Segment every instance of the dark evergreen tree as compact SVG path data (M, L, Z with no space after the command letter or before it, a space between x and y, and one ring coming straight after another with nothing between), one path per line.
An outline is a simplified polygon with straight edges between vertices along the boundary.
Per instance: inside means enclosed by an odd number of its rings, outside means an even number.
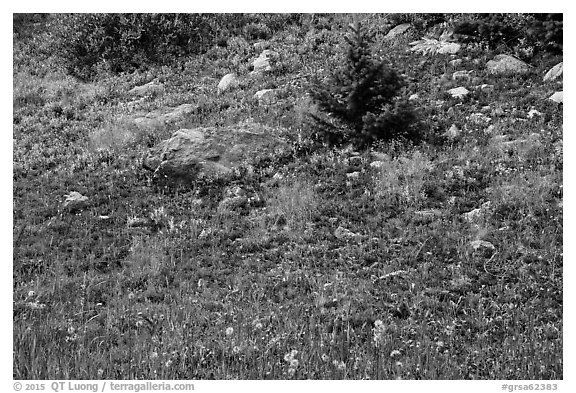
M415 119L414 113L406 102L399 101L396 97L404 84L402 77L396 72L374 57L370 48L371 38L363 30L358 22L350 25L351 34L345 38L349 46L345 65L334 73L328 86L317 83L311 94L320 109L327 114L328 118L313 115L318 132L328 144L337 144L345 142L352 142L360 147L365 146L377 140L387 140L401 138L413 140L417 139L417 134L410 129ZM343 127L337 127L338 122L342 123Z

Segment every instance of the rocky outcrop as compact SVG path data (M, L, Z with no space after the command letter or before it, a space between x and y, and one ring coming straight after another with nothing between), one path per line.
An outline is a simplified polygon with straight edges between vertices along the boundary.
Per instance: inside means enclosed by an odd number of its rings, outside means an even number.
M243 166L247 166L259 157L263 157L280 154L287 149L287 143L278 135L278 131L263 125L252 123L246 123L233 126L217 128L211 127L178 130L171 137L149 150L143 161L143 167L154 172L156 178L163 181L181 183L187 183L199 178L213 177L218 178L225 177Z

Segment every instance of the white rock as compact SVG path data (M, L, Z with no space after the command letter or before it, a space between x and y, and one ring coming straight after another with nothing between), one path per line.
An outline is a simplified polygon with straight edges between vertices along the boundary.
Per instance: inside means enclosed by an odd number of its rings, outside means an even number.
M563 75L563 62L560 62L546 73L543 79L545 81L553 81L559 77Z
M340 226L335 230L334 235L339 239L347 240L354 239L355 239L359 237L359 235L341 226Z
M474 113L469 116L469 120L474 123L478 124L482 124L489 123L491 120L491 118L481 113Z
M453 96L451 97L458 98L462 98L469 94L469 90L468 90L464 87L459 87L448 90L447 92Z
M453 124L443 135L452 140L453 140L457 138L461 135L461 131L457 126Z
M457 71L453 73L452 78L454 80L471 80L470 71L460 70L462 71Z
M271 58L278 55L278 53L272 50L266 49L253 61L254 72L257 73L257 72L268 71L272 70L270 62Z
M276 100L278 91L277 89L264 89L255 93L254 97L252 97L260 102L260 103L269 104L273 103Z
M521 60L509 55L502 54L496 56L491 60L487 62L486 66L489 72L493 74L512 73L524 73L529 71L530 66Z
M408 97L409 101L411 101L419 99L419 95L416 93L411 95L410 95L409 99Z
M533 109L529 111L527 115L528 118L532 118L536 116L541 116L542 114L542 113L534 109Z
M217 87L219 92L221 92L234 88L238 86L239 82L237 75L234 73L229 73L222 78Z
M411 26L409 23L405 23L396 26L390 30L384 38L386 40L390 40L407 31Z
M438 49L437 48L437 53L440 54L455 54L459 52L461 48L461 45L457 43L451 42L447 42L449 43L442 43Z
M495 246L491 243L483 240L475 240L471 242L470 243L470 244L474 250L495 250Z
M382 161L377 161L379 160L375 161L374 161L369 164L372 168L378 169L384 166L384 162Z
M563 103L563 91L559 91L561 92L556 92L551 96L548 98L551 100L558 103Z
M451 60L449 63L452 67L456 67L460 65L461 63L462 65L463 60L461 59L453 59L455 60Z
M164 91L164 86L156 80L152 81L143 85L135 87L129 91L130 94L139 96L141 97L149 95L158 94Z

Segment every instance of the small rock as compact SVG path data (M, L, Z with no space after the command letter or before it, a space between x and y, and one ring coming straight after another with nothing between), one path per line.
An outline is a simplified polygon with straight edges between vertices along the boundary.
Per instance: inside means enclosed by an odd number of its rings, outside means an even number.
M466 221L471 222L475 222L479 220L484 218L489 211L492 202L488 201L484 203L483 203L480 208L474 209L469 212L461 214Z
M453 60L452 60L448 63L453 67L457 67L462 64L463 60L461 59L455 59Z
M468 90L464 87L459 87L448 90L447 92L453 96L451 97L458 98L462 98L469 94L469 90Z
M255 93L254 98L255 99L264 104L272 104L276 99L278 90L276 89L264 89Z
M491 118L481 113L474 113L470 115L468 119L472 122L478 124L485 124L490 122L491 120Z
M457 126L453 124L444 134L444 136L445 136L451 140L453 140L457 138L461 135L461 131Z
M491 243L487 241L481 240L475 240L471 242L470 243L470 244L475 251L482 251L484 250L493 251L495 250L495 246Z
M440 210L436 209L428 209L426 210L418 211L414 212L415 220L416 222L423 223L429 223L442 216L442 212Z
M411 95L410 96L408 99L410 101L416 100L419 99L419 95L416 93Z
M360 172L356 171L355 172L347 173L346 175L348 179L358 179L360 176Z
M270 43L266 41L260 41L262 42L257 42L253 44L254 49L258 51L262 51L266 49L269 49L270 45Z
M494 85L487 84L483 84L479 86L481 90L486 92L490 92L494 90Z
M78 192L73 191L65 195L66 199L63 205L65 209L71 212L76 212L81 210L88 206L88 197L84 196Z
M452 42L448 42L444 43L444 41L440 46L437 51L438 54L455 54L459 52L461 48L461 45L457 43Z
M343 240L351 240L356 239L360 236L359 235L341 226L340 226L335 230L334 234L336 238Z
M563 91L559 91L561 92L555 92L551 97L550 95L549 100L551 100L557 103L563 103Z
M532 118L536 116L541 116L542 114L542 113L534 109L533 109L529 111L527 115L528 118Z
M502 54L496 56L491 60L487 62L486 67L489 72L493 74L516 73L524 73L530 71L530 66L526 63L514 57L509 55Z
M362 157L358 156L351 156L353 157L349 157L348 160L349 165L353 166L357 166L362 164Z
M374 161L369 164L372 168L378 169L384 166L384 162L382 161Z
M411 26L409 23L405 23L396 26L390 30L384 38L385 40L389 40L393 39L399 35L400 35L406 32Z
M147 84L135 87L128 92L133 95L142 96L140 97L149 95L158 94L164 91L164 86L157 81L158 80L153 80Z
M559 77L563 75L563 62L560 62L546 73L543 79L545 82L548 81L553 81Z
M452 78L454 80L470 80L471 78L470 73L472 72L463 70L461 71L457 71L453 73Z
M237 75L234 73L229 73L222 78L217 87L220 93L238 86L239 82Z
M259 73L265 71L271 71L272 67L270 61L274 57L278 55L278 53L272 50L266 49L253 61L253 66L254 68L253 73Z

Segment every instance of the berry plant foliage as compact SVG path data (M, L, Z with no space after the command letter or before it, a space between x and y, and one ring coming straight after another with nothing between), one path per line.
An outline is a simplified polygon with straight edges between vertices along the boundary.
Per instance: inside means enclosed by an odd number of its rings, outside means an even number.
M336 144L351 142L359 146L365 146L379 140L405 139L414 140L419 138L413 127L416 117L407 102L401 100L397 97L404 84L404 80L399 74L373 55L370 47L371 37L358 22L349 25L350 33L345 38L349 46L345 64L331 76L331 83L326 85L317 83L311 93L320 110L327 114L327 119L321 115L313 115L319 135L327 144ZM336 126L334 120L341 123L343 127Z

